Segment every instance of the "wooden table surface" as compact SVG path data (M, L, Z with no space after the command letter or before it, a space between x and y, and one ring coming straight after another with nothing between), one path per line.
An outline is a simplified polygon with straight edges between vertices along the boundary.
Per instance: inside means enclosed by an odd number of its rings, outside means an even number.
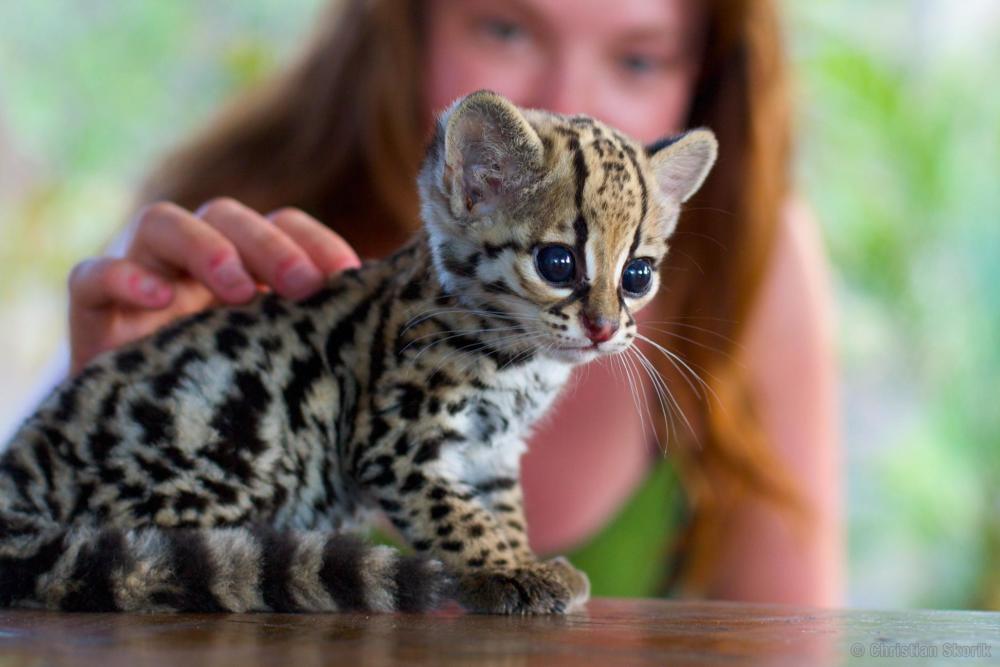
M906 651L925 656L905 664L1000 664L1000 614L982 612L818 610L778 606L674 601L597 599L585 611L565 617L518 618L465 615L455 609L431 615L174 615L72 614L20 611L0 612L0 666L61 664L113 666L169 665L300 666L325 665L501 665L507 667L538 665L645 665L784 664L805 667L846 664L900 664L905 661L888 657Z

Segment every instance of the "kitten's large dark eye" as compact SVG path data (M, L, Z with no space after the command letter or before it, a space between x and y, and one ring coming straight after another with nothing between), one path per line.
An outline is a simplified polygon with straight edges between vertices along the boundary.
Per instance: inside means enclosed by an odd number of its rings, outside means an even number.
M572 282L575 276L575 259L571 250L565 246L557 245L547 245L538 249L536 253L536 266L539 273L547 282L559 286L565 286Z
M649 261L645 259L635 259L627 264L623 272L622 281L622 288L629 296L641 296L647 292L652 282L653 269Z

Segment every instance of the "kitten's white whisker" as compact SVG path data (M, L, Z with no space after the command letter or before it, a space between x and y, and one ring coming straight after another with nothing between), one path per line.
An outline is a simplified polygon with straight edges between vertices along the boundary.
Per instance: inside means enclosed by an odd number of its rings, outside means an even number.
M646 436L646 431L645 424L641 407L641 397L637 396L637 392L635 386L635 381L631 372L625 362L625 357L616 354L616 358L619 362L628 380L628 385L636 411L640 421L640 431L644 439Z
M705 390L713 396L717 403L721 403L717 394L711 386L679 355L669 350L647 337L637 333L638 338L651 345L665 356L674 366L682 377L688 378L677 364L680 364L689 373L691 377L699 383ZM703 399L703 395L687 380L692 389L699 399ZM711 379L716 380L710 373L706 373Z
M628 354L622 358L631 369L635 376L636 392L639 398L640 405L649 421L650 432L655 439L656 436L655 422L649 409L649 404L647 392L642 381L642 374L632 358Z
M694 429L678 401L671 390L665 380L652 362L637 346L634 351L647 370L655 384L663 391L676 412L684 422L692 436L697 437ZM676 430L674 426L675 434L676 438Z
M731 354L722 349L702 342L667 329L643 325L643 329L649 329L670 337L685 341L703 349L722 355L731 360L737 361Z
M668 441L668 445L671 432L672 422L670 413L664 399L657 377L650 373L650 370L645 359L643 359L641 354L635 347L630 347L626 349L626 354L633 354L637 356L643 368L652 381L653 389L660 407L665 426L667 427ZM654 429L655 438L659 447L666 449L659 440L659 438Z

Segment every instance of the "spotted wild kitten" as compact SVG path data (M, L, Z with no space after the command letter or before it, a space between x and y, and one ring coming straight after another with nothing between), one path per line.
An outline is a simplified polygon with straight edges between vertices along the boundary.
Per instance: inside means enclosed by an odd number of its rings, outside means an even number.
M21 428L0 461L0 605L72 610L223 611L425 610L452 595L469 610L508 614L565 612L588 600L589 580L563 559L539 561L527 544L518 472L528 430L547 411L576 364L627 349L637 336L633 313L652 299L680 206L700 185L715 160L716 142L710 131L696 130L645 149L592 118L521 110L495 94L480 91L457 102L442 117L419 178L424 229L394 256L333 277L321 292L298 304L268 293L247 306L219 308L195 315L125 348L104 355L57 389ZM415 550L413 557L366 543L347 533L381 510Z

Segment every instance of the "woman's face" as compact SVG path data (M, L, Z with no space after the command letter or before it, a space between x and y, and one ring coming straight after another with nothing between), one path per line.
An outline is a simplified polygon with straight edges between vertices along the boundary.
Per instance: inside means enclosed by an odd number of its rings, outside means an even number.
M457 98L479 89L492 89L520 105L566 113L585 113L619 128L645 143L682 129L699 65L703 17L691 0L455 0L428 0L427 13L426 81L429 118Z

